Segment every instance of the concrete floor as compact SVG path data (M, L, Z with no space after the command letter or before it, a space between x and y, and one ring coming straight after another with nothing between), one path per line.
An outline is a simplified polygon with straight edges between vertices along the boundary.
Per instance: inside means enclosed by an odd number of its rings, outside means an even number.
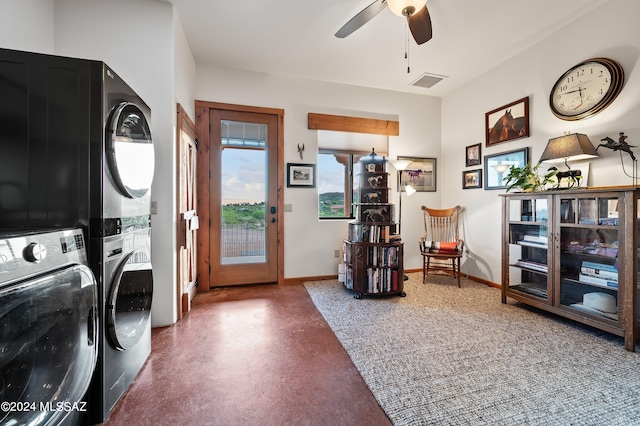
M118 404L105 424L110 426L143 424L168 425L390 425L389 421L302 285L267 285L229 288L196 295L191 311L178 323L168 327L153 329L151 355L131 387Z

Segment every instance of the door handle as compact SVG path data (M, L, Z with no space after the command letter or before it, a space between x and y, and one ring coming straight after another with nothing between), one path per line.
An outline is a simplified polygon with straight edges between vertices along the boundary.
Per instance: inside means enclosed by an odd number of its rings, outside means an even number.
M271 223L275 223L276 221L276 219L275 218L271 218L270 221Z

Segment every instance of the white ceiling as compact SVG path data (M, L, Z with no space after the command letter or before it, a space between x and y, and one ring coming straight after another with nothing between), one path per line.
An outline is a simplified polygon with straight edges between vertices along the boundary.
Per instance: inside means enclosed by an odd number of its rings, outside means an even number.
M433 39L418 47L412 38L408 47L411 73L407 73L407 61L404 57L406 36L405 19L392 14L388 8L347 38L338 39L333 34L352 17L374 0L163 0L174 5L195 60L197 64L208 64L243 70L436 96L443 96L576 20L609 0L429 0L427 4L433 25ZM410 86L424 72L448 77L429 89Z

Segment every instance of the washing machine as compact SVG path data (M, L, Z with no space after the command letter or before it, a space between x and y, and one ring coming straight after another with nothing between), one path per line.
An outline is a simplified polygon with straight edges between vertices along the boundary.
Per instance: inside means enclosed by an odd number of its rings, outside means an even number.
M99 286L99 318L102 319L98 352L98 360L93 379L90 397L91 423L100 423L107 419L116 404L132 383L151 352L151 338L150 315L153 291L153 277L150 256L150 229L129 224L118 233L102 238L101 243L104 258L99 275L103 278L103 285Z
M87 265L86 247L82 229L66 229L68 230L0 231L0 400L3 404L0 413L0 425L77 425L89 410L83 398L88 389L97 358L97 285L94 275Z

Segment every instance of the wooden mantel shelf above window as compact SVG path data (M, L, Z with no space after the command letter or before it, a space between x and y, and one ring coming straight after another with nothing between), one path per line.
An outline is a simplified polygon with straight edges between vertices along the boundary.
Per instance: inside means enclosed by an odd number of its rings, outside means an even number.
M308 129L324 130L376 134L395 136L399 136L399 121L384 120L332 115L312 113L308 113Z

